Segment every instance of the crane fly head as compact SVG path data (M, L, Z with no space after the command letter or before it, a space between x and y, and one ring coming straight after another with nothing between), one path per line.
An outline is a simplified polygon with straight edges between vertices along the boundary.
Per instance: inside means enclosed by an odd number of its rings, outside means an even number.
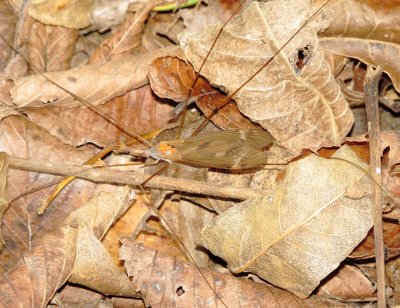
M168 157L170 155L175 154L177 150L172 146L166 142L161 142L158 146L157 150L158 150L159 153L161 153L161 155Z

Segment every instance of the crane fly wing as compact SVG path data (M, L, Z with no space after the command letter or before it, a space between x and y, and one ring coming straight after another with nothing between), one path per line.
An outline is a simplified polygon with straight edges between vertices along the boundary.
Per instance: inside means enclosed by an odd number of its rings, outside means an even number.
M159 158L199 166L224 169L247 169L257 167L266 163L266 149L272 144L273 140L272 136L266 131L258 129L237 129L203 134L184 139L162 142L155 149Z

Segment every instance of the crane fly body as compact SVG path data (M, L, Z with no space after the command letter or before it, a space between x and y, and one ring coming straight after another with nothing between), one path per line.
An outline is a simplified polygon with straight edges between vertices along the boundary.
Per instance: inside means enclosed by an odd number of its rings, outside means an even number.
M267 150L273 142L273 138L267 131L259 129L235 129L217 132L207 133L194 136L188 138L161 142L151 149L151 156L157 159L182 163L200 167L205 167L221 169L248 169L255 168L267 163Z

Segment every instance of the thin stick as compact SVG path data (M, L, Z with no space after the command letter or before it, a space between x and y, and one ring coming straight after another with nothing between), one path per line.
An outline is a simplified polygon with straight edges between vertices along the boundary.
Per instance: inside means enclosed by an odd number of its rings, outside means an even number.
M380 143L380 125L378 99L378 84L383 70L379 67L375 70L369 65L365 78L364 84L365 102L368 124L368 129L370 140L370 154L371 176L377 185L373 185L373 194L374 200L373 204L374 224L374 231L375 253L377 277L378 303L379 308L386 308L386 302L385 267L383 232L382 211L381 207L382 201L382 195L380 187L381 185L381 166Z
M111 170L97 169L91 166L82 166L67 164L55 164L10 156L10 168L66 176L76 176L79 178L97 182L131 185L137 186L140 185L148 179L148 175L138 173L115 170ZM173 190L201 195L208 195L241 200L245 200L249 198L265 196L266 191L258 189L242 188L190 180L184 179L180 179L162 176L157 176L145 185L148 187L160 189Z

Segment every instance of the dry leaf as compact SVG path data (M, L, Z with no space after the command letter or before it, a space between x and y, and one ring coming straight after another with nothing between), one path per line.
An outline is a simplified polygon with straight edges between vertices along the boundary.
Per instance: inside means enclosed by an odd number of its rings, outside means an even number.
M391 170L393 166L399 164L400 162L400 136L399 132L393 131L389 131L391 132L381 132L380 135L381 146L380 151L382 156L385 149L390 148L390 150L388 156L389 160L388 165L389 170L390 168Z
M227 170L225 172L220 170L211 170L207 172L207 181L211 183L217 183L223 185L230 185L236 187L249 187L253 177L253 172L244 173L240 172L234 172ZM220 198L216 198L208 197L209 201L211 204L213 209L218 213L220 213L233 206L238 203L238 201L226 200Z
M368 197L355 200L345 197L346 188L362 178L364 173L347 162L339 160L321 158L315 155L311 155L288 165L284 181L276 187L273 195L259 199L246 201L222 213L202 231L201 243L214 254L225 259L233 272L252 272L272 283L293 293L300 297L307 297L317 286L322 279L332 272L365 236L372 225L372 204ZM334 156L351 161L360 166L366 167L349 148L343 147Z
M77 248L77 254L75 264L68 282L70 282L82 285L106 295L122 296L127 297L138 297L139 295L135 291L134 287L128 278L118 268L113 261L113 260L99 240L94 235L92 230L82 225L79 230Z
M45 306L57 289L63 285L72 273L73 279L81 283L86 281L88 286L93 287L105 293L114 293L135 296L136 293L128 278L120 272L113 263L110 256L106 254L103 247L102 262L93 263L93 257L99 257L99 245L94 243L94 234L97 238L106 232L109 226L126 208L130 203L125 201L130 191L121 186L116 194L103 192L92 198L88 204L72 213L56 228L40 237L32 244L32 248L23 254L20 262L13 268L4 274L0 282L0 297L3 302L11 300L6 306L13 307L16 303L21 306L40 307ZM93 278L101 265L105 267L100 271L108 275L108 279L103 279L99 282L82 278L86 274ZM81 280L75 279L79 273ZM87 241L88 236L92 241ZM94 251L98 254L91 255ZM88 259L84 260L85 255Z
M376 297L376 287L372 281L365 276L361 270L353 266L345 265L335 272L333 276L319 287L316 295L323 297L326 297L343 301L347 300L360 301L368 301L375 297Z
M21 78L15 81L16 86L11 91L14 104L20 107L42 107L50 103L57 106L66 106L70 107L83 106L78 102L72 102L75 100L67 93L60 86L95 105L101 104L115 97L122 95L131 90L142 86L148 83L147 76L147 66L156 57L173 52L173 49L165 49L134 57L130 57L97 65L88 65L61 72L52 72L45 75L59 86L57 86L41 75L35 75Z
M110 193L101 195L100 199L88 209L76 211L87 202L92 192L94 184L83 181L75 181L73 186L69 186L43 215L38 215L36 211L43 196L48 190L40 191L14 201L4 215L2 223L2 230L6 244L0 256L2 266L1 270L7 282L14 286L14 291L6 290L7 284L3 281L1 292L19 292L21 297L21 288L25 288L30 292L40 294L33 296L23 294L25 301L34 301L30 306L41 306L34 304L37 300L45 304L56 290L60 287L72 272L77 252L78 238L81 234L70 233L69 221L74 220L85 221L85 226L89 226L97 238L101 238L113 222L126 208L130 202L124 204L125 195L130 193L125 190L121 193L122 188L118 188L113 197L114 203L110 198L106 199L116 187L107 185L99 185L101 190L107 189ZM84 149L77 149L67 146L38 127L22 117L9 117L0 122L1 134L0 144L2 149L15 156L26 157L36 160L46 160L50 164L59 161L81 162L85 160L90 152ZM7 191L12 199L30 189L53 180L53 176L14 170L10 170L7 185ZM103 285L96 288L106 293L120 293L123 288L115 283L122 280L115 277L109 276L110 280L103 280ZM20 260L29 260L32 256L41 261L29 270ZM37 276L38 281L31 282L28 275ZM101 270L109 274L113 271L108 268ZM86 243L86 249L93 249ZM93 273L93 263L90 272ZM47 254L53 254L50 258ZM44 287L48 290L46 294Z
M77 29L84 28L90 25L91 11L93 0L80 1L72 0L35 0L30 3L28 13L33 17L45 24L56 25ZM21 8L24 0L11 0L17 7Z
M374 66L379 65L390 76L397 91L400 91L400 66L397 60L400 49L400 36L397 25L400 23L400 5L395 0L392 5L373 5L371 1L359 1L355 0L347 1L341 1L336 1L330 8L333 14L332 21L327 29L320 34L320 39L321 47L326 51L341 55L358 59L370 65Z
M132 54L138 54L140 50L142 33L146 22L153 7L161 2L161 0L151 0L153 1L143 2L142 7L133 14L131 13L127 14L125 21L118 26L113 32L113 34L103 41L97 50L91 55L90 64L98 63L102 63L122 58L127 55Z
M91 143L104 147L118 143L121 139L128 143L130 139L120 130L113 125L102 118L89 109L77 107L72 108L66 107L49 106L45 108L26 108L24 110L31 120L46 129L53 135L57 137L65 143L79 146L84 144ZM134 132L141 135L166 127L169 121L168 115L174 107L161 101L152 93L149 85L130 91L126 94L118 97L102 105L98 106L98 110L112 118L122 127L129 132Z
M0 79L2 79L0 82L3 83L11 83L11 80L14 80L19 78L25 75L28 71L28 66L26 61L21 56L17 54L11 59L9 61L3 72L0 73ZM1 93L2 96L6 95L10 99L5 100L1 97L1 102L5 105L11 105L11 96L8 88L6 92L3 92L4 90L2 86Z
M386 260L400 255L400 224L383 221L383 230L384 240L385 254ZM371 258L375 256L374 236L373 227L369 232L367 236L356 248L349 257L360 260Z
M70 68L70 62L75 50L75 44L78 38L79 31L75 29L71 29L59 26L52 26L46 25L38 21L34 21L29 28L29 36L27 40L29 65L34 68L33 73L66 70Z
M353 116L330 69L329 63L325 60L323 51L319 49L316 31L326 26L328 20L326 14L322 14L320 19L305 27L268 65L267 69L263 70L240 90L234 97L241 112L268 130L280 144L292 152L297 153L305 148L316 149L326 146L338 145L350 130L353 123ZM236 90L270 59L273 55L311 15L317 9L311 7L310 1L273 1L266 3L253 3L248 10L234 18L222 32L214 49L201 72L211 83L222 87L231 93ZM209 26L203 34L187 38L185 54L194 67L198 70L218 32L219 26ZM299 52L306 56L302 60L303 66L298 68Z
M0 32L4 38L8 42L12 42L14 38L15 28L16 23L17 19L14 12L7 1L0 1ZM4 41L4 40L0 38L0 72L8 65L12 51L9 47Z
M192 86L196 76L192 66L177 58L169 57L157 58L149 67L149 79L153 90L159 97L168 98L178 102L186 102L188 94ZM221 106L225 102L226 96L211 86L205 79L200 77L195 86L191 92L191 100L194 100L207 117L217 108ZM240 113L235 103L232 101L211 119L217 126L223 129L246 128L255 128L257 126Z
M49 188L38 191L15 201L4 214L1 227L6 245L0 253L1 266L0 271L5 272L14 266L25 252L34 244L36 238L39 238L60 225L72 211L79 207L87 201L95 184L85 181L76 181L73 186L69 186L53 204L44 215L38 215L36 211L45 195L49 192ZM60 162L81 163L86 160L94 153L93 149L89 150L84 148L78 149L65 145L59 140L25 118L20 116L10 116L0 121L0 150L14 156L46 161L50 164L56 164ZM11 200L36 187L53 182L57 177L50 175L33 173L17 170L10 170L8 176L7 191Z
M196 244L196 240L198 237L202 229L215 217L214 213L194 203L187 200L180 200L178 216L179 222L179 231L181 239L186 250L188 250L190 255L194 260L198 266L203 267L209 267L211 262L209 254ZM189 261L190 259L189 255L188 257Z
M67 279L71 273L76 255L76 244L78 233L77 225L66 225L62 226L55 232L45 234L40 241L33 246L30 251L26 252L17 265L7 272L2 275L0 279L0 295L2 307L44 307L54 293Z
M154 307L158 306L163 307L177 306L182 307L199 307L220 306L221 302L217 298L198 271L193 265L163 254L127 239L123 239L120 258L125 261L125 267L129 277L133 277L133 281L144 297L146 305ZM255 283L248 280L236 278L230 275L213 272L208 269L202 269L202 271L215 290L226 305L231 308L238 307L300 307L338 307L342 305L325 299L314 296L308 299L300 299L285 291L272 286Z
M179 17L181 14L182 10L175 12L171 12L168 14L152 14L146 24L142 37L142 45L143 51L148 51L173 45L177 44L179 42L177 37L180 33L184 31L184 27L183 22Z

